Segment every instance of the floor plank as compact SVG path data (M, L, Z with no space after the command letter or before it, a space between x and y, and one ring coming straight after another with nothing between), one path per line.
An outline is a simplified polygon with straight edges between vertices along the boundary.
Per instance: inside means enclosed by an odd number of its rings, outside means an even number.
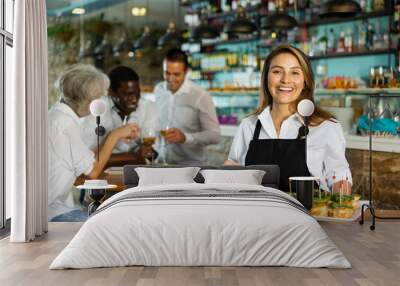
M65 270L49 271L48 267L57 254L62 250L80 228L81 223L49 223L49 233L31 243L9 243L8 238L0 240L0 285L4 286L31 285L64 285L68 286L77 285L91 286L108 285L165 286L178 286L182 285L209 286L224 285L233 286L298 285L312 286L317 285L348 285L363 286L380 285L385 286L398 285L398 273L400 273L400 222L379 221L375 231L369 231L369 223L361 226L356 223L343 223L321 222L322 226L331 238L345 254L352 264L353 269L314 269L279 267L131 267L106 268L78 270Z

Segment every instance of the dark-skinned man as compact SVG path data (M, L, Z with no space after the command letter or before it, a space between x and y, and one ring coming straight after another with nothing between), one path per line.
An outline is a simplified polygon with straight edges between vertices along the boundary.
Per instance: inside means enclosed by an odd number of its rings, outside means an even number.
M165 81L158 84L154 90L157 106L160 111L160 125L161 133L164 137L166 142L165 149L161 154L165 157L165 161L170 164L193 165L203 165L207 163L207 156L206 149L207 145L219 143L220 137L220 129L217 118L215 107L211 97L208 92L202 89L191 81L187 76L189 68L186 54L182 51L178 49L171 49L166 54L163 64L164 77Z
M101 118L101 125L105 127L106 133L102 138L103 140L110 131L127 123L137 123L140 129L148 128L158 130L159 119L158 116L158 110L155 103L141 98L140 93L139 75L132 69L124 66L120 66L113 69L109 74L110 84L110 88L108 96L102 97L107 106L105 114ZM114 149L113 153L108 162L107 166L122 166L126 164L145 164L145 158L151 159L154 155L153 146L144 144L137 141L129 140L131 141L120 141ZM82 125L85 131L85 143L93 149L97 149L97 137L94 131L96 126L96 122L94 117L91 115L83 119Z

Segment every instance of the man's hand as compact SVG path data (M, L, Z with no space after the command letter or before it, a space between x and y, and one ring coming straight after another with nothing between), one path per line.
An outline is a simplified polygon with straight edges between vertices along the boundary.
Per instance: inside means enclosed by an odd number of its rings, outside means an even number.
M169 128L171 129L167 129L166 132L165 138L168 144L169 143L184 143L186 140L186 138L183 132L176 128Z

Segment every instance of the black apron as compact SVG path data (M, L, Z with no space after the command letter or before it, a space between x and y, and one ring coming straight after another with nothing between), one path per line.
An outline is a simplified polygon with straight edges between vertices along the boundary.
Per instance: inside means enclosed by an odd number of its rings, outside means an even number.
M280 169L280 190L287 192L289 192L289 177L296 176L311 176L305 161L305 139L302 139L306 132L305 127L303 126L299 128L299 133L297 139L259 139L258 140L261 128L261 123L258 119L253 137L253 138L250 142L248 151L247 152L245 160L245 165L263 165L272 164L279 165Z

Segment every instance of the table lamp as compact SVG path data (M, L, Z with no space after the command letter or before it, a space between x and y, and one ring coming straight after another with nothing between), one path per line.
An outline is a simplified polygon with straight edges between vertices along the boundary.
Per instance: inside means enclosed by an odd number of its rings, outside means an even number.
M90 113L96 118L96 122L97 126L95 130L95 134L97 135L97 161L99 161L99 138L104 135L106 131L104 127L100 125L100 117L104 114L106 110L106 106L105 102L101 99L94 99L90 104Z
M299 102L297 107L297 111L304 119L304 123L305 131L304 129L305 147L305 161L307 165L307 143L308 125L309 117L313 114L314 110L314 104L311 100L307 99L304 99Z

